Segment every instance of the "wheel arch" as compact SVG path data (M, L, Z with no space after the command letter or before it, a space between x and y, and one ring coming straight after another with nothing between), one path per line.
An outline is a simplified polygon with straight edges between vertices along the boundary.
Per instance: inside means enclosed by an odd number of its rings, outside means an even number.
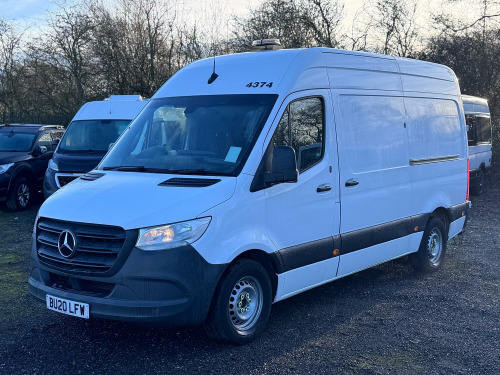
M449 228L451 221L451 215L448 209L445 208L441 206L441 207L436 208L431 214L428 220L428 222L430 221L432 217L437 217L443 220L445 226L446 234L448 237Z
M29 179L32 184L35 180L35 174L33 170L29 165L25 164L21 164L14 170L12 174L9 183L8 190L9 192L12 185L15 180L16 179L20 177L25 177Z
M274 301L277 292L278 282L278 273L280 273L282 268L281 260L277 254L270 254L262 250L258 249L251 249L243 252L234 258L228 265L228 267L236 261L240 259L250 259L255 261L261 264L266 270L268 274L271 281L273 295L272 296Z

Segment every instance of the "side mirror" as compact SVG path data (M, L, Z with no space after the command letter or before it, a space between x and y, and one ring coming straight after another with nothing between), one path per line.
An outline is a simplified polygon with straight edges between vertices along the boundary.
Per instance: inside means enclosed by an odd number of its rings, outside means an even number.
M45 146L36 146L33 152L34 157L35 156L39 156L46 153L47 151L47 147Z
M272 158L272 165L271 172L266 172L264 175L264 183L267 185L272 185L282 183L297 182L298 178L298 174L296 158L294 148L287 146L278 146L274 148Z

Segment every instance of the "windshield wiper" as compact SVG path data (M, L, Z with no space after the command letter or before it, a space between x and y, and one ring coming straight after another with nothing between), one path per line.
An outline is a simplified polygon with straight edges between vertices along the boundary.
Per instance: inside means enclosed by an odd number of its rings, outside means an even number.
M103 167L103 170L111 170L122 171L141 172L147 172L150 170L149 169L143 166L113 166L109 167Z

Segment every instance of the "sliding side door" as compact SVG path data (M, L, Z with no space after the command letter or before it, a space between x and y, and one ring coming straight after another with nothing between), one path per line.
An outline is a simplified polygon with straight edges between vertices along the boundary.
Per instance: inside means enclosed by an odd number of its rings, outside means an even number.
M403 97L372 93L368 95L346 92L337 94L334 98L335 116L338 140L341 206L341 236L342 242L340 262L337 276L340 277L377 264L407 253L409 249L409 236L412 230L410 215L411 199L409 181L409 166L408 143Z

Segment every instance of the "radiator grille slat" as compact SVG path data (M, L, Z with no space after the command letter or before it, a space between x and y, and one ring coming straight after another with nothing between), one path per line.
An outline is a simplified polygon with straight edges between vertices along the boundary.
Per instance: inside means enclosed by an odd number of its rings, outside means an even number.
M47 266L71 272L81 272L102 273L108 271L112 268L123 249L126 238L126 233L121 227L105 226L61 221L43 218L40 218L37 224L36 236L37 244L37 251L40 262ZM72 257L66 258L59 252L58 243L60 234L67 229L76 236L76 249Z

